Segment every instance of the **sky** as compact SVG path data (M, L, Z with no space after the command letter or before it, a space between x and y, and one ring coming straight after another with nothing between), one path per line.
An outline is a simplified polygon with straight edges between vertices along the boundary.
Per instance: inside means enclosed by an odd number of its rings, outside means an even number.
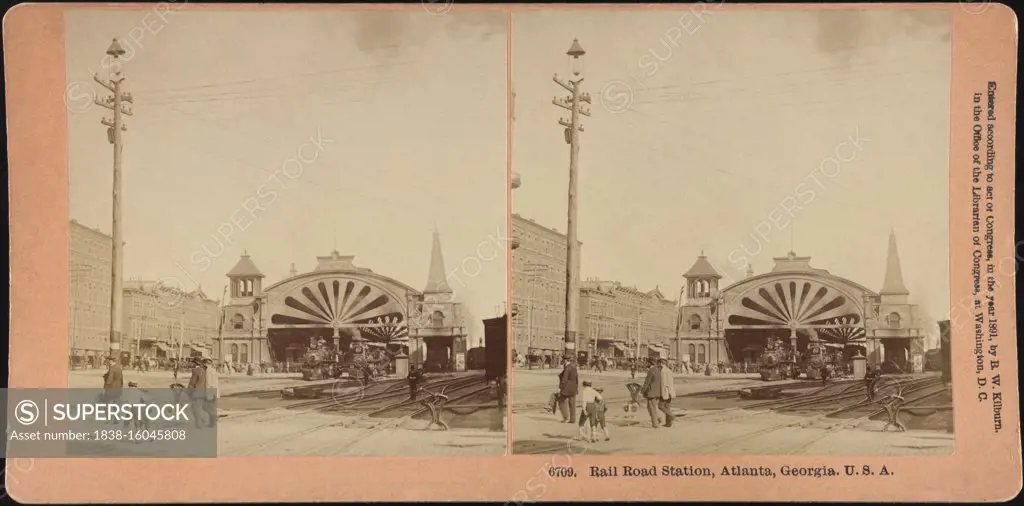
M773 258L791 251L811 258L811 264L879 291L883 283L889 233L896 233L903 274L912 302L919 304L926 331L937 334L934 322L949 313L948 160L950 53L948 12L934 11L806 11L710 12L698 19L687 10L616 12L530 11L512 15L512 77L515 94L512 169L522 177L522 187L513 192L515 213L562 231L566 230L568 148L557 120L568 112L553 105L551 98L568 94L551 77L569 75L567 51L575 37L585 50L581 88L593 99L580 136L578 237L581 242L581 277L612 279L647 290L658 286L667 297L677 298L684 274L702 250L725 278L723 284L742 278L748 262L756 274L771 270Z
M70 193L71 218L109 233L111 228L111 148L100 120L110 111L91 104L93 98L109 94L91 79L95 72L107 78L110 66L103 55L114 36L125 46L124 87L134 98L123 150L123 230L125 242L124 278L163 280L192 290L199 284L209 296L219 299L227 282L225 274L246 250L265 275L264 287L285 278L293 262L300 273L313 270L317 258L336 249L343 255L354 255L356 264L420 289L426 285L433 230L438 230L455 298L465 304L472 343L484 332L480 319L495 316L506 300L505 230L506 206L507 84L505 14L453 10L442 16L419 9L381 12L326 10L237 12L161 12L147 7L136 11L69 11L66 16Z

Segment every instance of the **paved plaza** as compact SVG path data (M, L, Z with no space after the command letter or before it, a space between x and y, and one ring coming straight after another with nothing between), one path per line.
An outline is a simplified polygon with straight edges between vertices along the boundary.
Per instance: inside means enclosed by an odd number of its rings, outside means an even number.
M954 434L935 430L910 430L906 432L882 432L884 422L873 420L850 420L749 410L740 407L721 409L701 409L701 397L684 397L691 394L733 390L766 385L753 375L693 376L676 376L677 398L671 402L676 419L672 427L652 428L644 403L636 413L626 413L622 407L631 398L625 386L631 380L628 372L614 371L604 372L580 371L580 381L589 380L598 388L603 388L609 407L608 424L612 439L605 441L601 438L595 443L572 440L579 434L576 424L562 423L560 415L546 410L547 399L557 388L557 370L520 370L515 371L513 379L513 453L539 453L586 452L596 454L800 454L823 455L948 455L953 452ZM643 383L643 374L638 372L637 383Z

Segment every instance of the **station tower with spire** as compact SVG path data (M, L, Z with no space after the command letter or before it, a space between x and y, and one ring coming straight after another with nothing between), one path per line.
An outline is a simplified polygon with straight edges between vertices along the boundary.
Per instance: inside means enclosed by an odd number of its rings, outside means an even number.
M428 275L426 285L421 294L414 296L411 302L409 327L410 339L409 351L411 364L423 364L428 370L460 372L466 370L467 332L461 303L457 302L458 296L448 282L448 272L445 268L439 232L435 229L433 233L433 238Z
M925 349L924 336L917 305L909 303L910 293L904 283L897 245L895 232L891 230L888 243L885 275L879 295L866 310L867 351L869 363L880 363L890 361L900 364L912 365L914 371L918 372L922 370Z

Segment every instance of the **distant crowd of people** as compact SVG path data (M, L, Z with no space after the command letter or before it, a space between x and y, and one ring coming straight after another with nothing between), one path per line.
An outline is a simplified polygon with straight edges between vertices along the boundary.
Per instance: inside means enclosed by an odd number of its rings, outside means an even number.
M197 428L216 426L215 402L220 396L218 371L210 358L193 357L188 359L176 360L174 364L175 382L170 385L170 389L179 389L186 395L193 413L193 422ZM103 376L103 391L100 402L130 402L134 404L147 404L148 400L143 389L135 382L129 382L126 389L124 383L124 372L119 362L112 357L107 357L107 369ZM187 386L177 382L178 369L188 369L190 376ZM126 428L130 422L125 422ZM120 422L113 420L115 424Z
M756 373L760 370L758 364L750 362L729 363L725 362L710 363L686 362L677 362L673 361L667 365L673 371L682 374L732 374L736 373L749 374ZM651 358L638 359L626 357L612 357L597 355L586 358L582 358L578 368L599 372L604 372L609 370L630 371L634 373L639 369L646 369ZM513 366L519 368L533 368L544 369L556 367L559 363L564 362L563 358L556 356L534 356L531 363L526 355L513 350Z

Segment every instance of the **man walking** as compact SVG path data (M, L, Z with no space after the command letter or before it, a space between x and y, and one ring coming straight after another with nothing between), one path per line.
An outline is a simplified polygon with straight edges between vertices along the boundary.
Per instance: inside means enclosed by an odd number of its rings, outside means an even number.
M576 423L576 417L575 408L576 406L576 396L578 392L579 385L578 370L576 365L568 358L563 358L563 368L559 375L559 410L562 416L562 423Z
M201 364L196 363L192 370L187 391L192 404L192 409L196 428L202 428L202 414L206 411L205 406L207 383L206 370Z
M410 400L414 401L417 399L417 395L420 382L423 380L423 374L417 365L413 365L408 375L408 379L410 394Z
M671 371L667 366L667 359L658 359L657 365L652 365L647 374L642 391L647 401L648 410L653 428L658 428L659 420L658 410L665 414L665 427L671 427L674 417L671 412L670 407L671 399L675 396L674 377Z
M203 361L204 374L206 379L206 388L203 409L208 419L208 427L215 427L217 419L215 407L216 400L220 398L219 383L219 376L217 371L213 364L213 360L208 358Z

